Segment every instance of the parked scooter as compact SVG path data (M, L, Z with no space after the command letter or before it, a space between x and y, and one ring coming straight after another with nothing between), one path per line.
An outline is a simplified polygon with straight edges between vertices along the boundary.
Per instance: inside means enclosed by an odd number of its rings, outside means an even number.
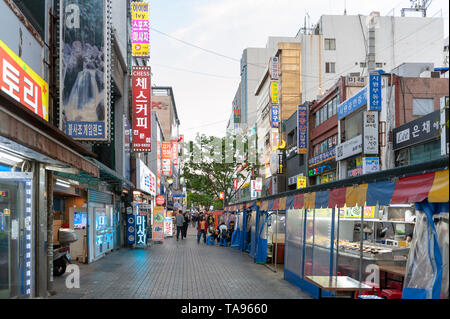
M60 276L65 273L67 264L71 264L70 248L70 244L78 240L78 235L74 230L62 228L58 230L58 240L60 244L54 245L53 258L53 276Z

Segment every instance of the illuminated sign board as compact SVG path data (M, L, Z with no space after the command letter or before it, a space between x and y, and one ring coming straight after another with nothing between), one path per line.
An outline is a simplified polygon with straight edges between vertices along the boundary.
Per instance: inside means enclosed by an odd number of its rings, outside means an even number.
M151 117L150 98L151 100L150 78L151 72L150 67L132 67L132 81L133 99L132 103L133 115L133 152L151 152Z
M307 132L308 127L307 118L307 105L305 104L303 105L298 105L297 114L298 139L297 148L298 146L298 154L307 154L308 143Z
M280 117L280 110L278 104L274 104L273 106L272 104L272 115L271 119L272 125L273 128L277 128L279 127Z
M0 39L0 90L5 93L10 97L48 122L48 112L49 88L47 83L40 77L2 41Z
M131 2L132 26L132 55L140 57L149 57L149 42L150 35L149 28L149 4L145 2Z
M297 176L297 189L299 189L306 188L307 186L307 177L305 176Z
M146 247L147 245L147 215L137 215L136 218L136 246L141 247Z
M272 103L279 103L279 82L277 81L272 81L271 86L271 99Z

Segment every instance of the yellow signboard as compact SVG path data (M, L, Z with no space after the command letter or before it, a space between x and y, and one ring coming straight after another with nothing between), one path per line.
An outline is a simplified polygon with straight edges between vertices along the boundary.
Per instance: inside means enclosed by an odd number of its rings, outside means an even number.
M271 95L272 103L279 103L279 83L277 81L273 81L271 84Z
M307 188L306 187L307 181L307 177L305 176L297 176L297 189Z
M49 89L48 84L36 73L1 40L0 41L0 83L1 91L9 96L28 109L47 121L48 121L48 111Z
M147 43L134 43L132 46L132 55L135 56L149 56L149 44Z
M133 2L131 3L131 7L132 19L135 20L149 20L149 3L143 2Z

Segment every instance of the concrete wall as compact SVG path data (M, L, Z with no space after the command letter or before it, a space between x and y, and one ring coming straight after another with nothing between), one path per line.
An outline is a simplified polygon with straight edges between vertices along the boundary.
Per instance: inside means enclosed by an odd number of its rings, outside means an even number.
M44 65L43 61L44 57L44 49L33 35L24 25L10 8L4 1L0 1L0 18L2 25L0 29L0 39L16 54L23 60L41 77L48 82L48 79L45 78Z

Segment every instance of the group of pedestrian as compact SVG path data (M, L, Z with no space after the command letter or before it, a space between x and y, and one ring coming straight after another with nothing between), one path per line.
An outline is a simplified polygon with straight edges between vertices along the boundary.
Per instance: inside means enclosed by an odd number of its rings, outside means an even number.
M191 221L191 216L187 213L182 214L184 213L180 209L175 219L176 226L177 228L177 232L176 237L178 242L181 233L181 240L182 240L187 237L187 232L188 226Z

